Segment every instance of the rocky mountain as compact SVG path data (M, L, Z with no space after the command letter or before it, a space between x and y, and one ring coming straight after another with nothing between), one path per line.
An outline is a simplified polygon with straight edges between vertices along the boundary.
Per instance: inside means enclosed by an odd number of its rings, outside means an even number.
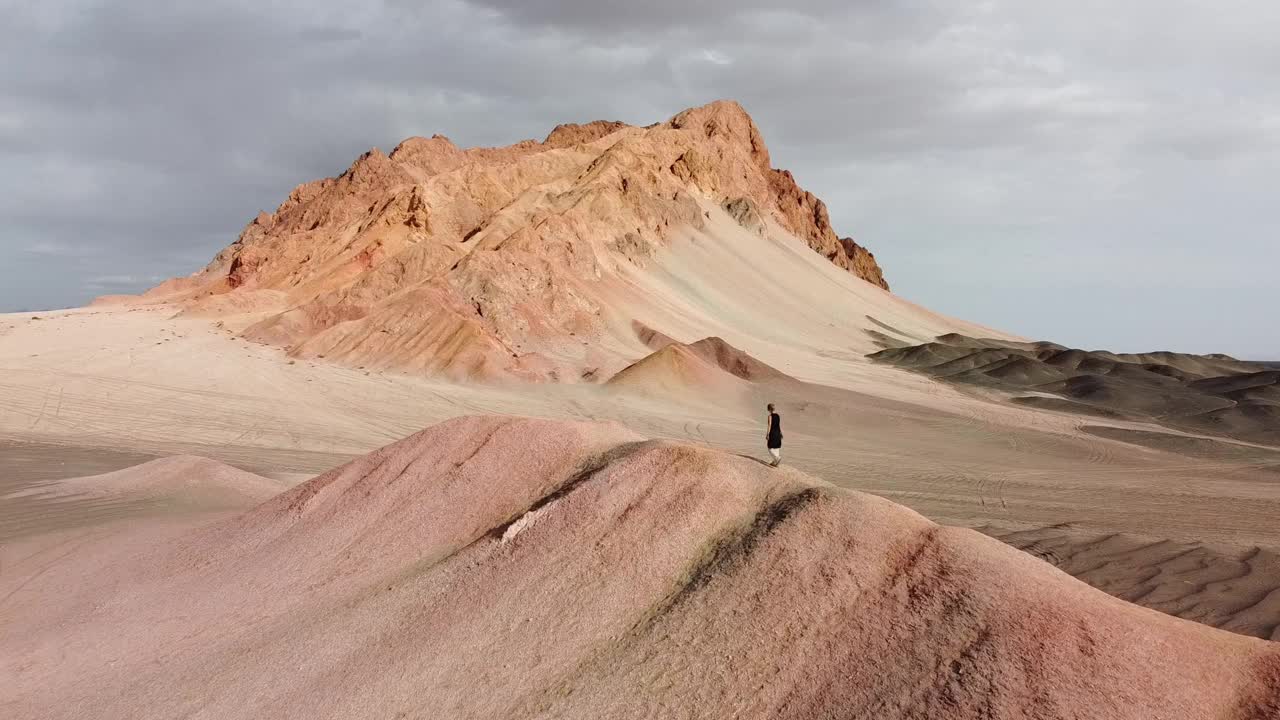
M527 140L507 147L460 149L444 136L408 138L389 154L371 149L341 175L299 185L273 213L262 213L202 271L149 291L147 299L186 303L190 312L244 318L238 328L248 339L286 347L292 355L472 378L569 379L590 365L623 366L636 358L602 350L591 358L590 347L608 348L612 339L635 343L630 317L618 317L610 293L680 236L710 232L723 216L755 235L779 240L798 239L850 274L887 290L888 286L871 252L833 230L825 203L799 185L789 171L775 169L757 126L738 103L722 101L684 111L664 123L641 127L606 121L558 126L541 142Z

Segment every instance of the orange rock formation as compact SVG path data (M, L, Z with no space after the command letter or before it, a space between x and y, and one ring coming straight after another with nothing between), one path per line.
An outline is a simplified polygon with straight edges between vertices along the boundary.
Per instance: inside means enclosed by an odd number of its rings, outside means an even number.
M823 201L798 186L790 172L774 169L756 124L736 102L722 101L682 112L667 122L643 128L605 121L556 127L543 142L525 141L507 147L460 149L443 136L409 138L387 156L376 149L364 154L342 175L299 185L274 213L262 213L202 271L151 290L149 299L185 302L193 313L259 315L243 332L249 339L287 347L292 355L472 378L513 376L531 379L559 379L566 370L583 368L583 341L630 330L606 319L608 281L631 268L640 268L678 232L704 228L712 212L725 212L752 232L791 234L854 275L888 289L871 253L834 233Z

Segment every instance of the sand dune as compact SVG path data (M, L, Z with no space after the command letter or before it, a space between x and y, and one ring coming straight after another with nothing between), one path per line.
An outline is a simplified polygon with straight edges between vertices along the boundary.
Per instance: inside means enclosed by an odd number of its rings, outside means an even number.
M153 456L141 453L92 449L88 450L28 443L0 443L0 544L19 538L103 523L157 511L159 504L150 498L119 497L49 492L69 476L115 470L154 460Z
M0 588L9 622L1 639L5 707L19 717L330 717L777 717L871 716L892 718L1087 717L1266 718L1280 706L1280 650L1275 646L1141 609L1092 589L1034 558L972 532L941 527L895 504L703 448L644 440L619 426L470 417L442 424L306 483L236 518L190 529L142 528L76 550L54 564L15 562Z
M728 372L713 361L709 361L686 345L678 343L672 343L618 372L607 382L611 387L624 388L634 392L694 395L718 399L727 406L732 406L735 399L750 392L746 381Z
M288 486L205 458L193 456L175 456L156 460L124 470L93 476L72 478L12 493L6 497L53 497L78 496L145 498L197 505L225 505L235 507L272 497Z
M715 335L801 382L778 386L753 382L736 404L683 391L658 397L594 385L480 386L303 361L293 362L277 349L244 342L200 319L157 309L100 308L25 316L0 316L0 327L10 328L0 347L0 437L25 443L0 448L0 480L27 477L43 482L73 475L103 472L163 455L198 454L275 478L318 473L435 422L467 413L514 413L559 418L613 418L642 433L761 456L763 403L777 402L787 425L787 463L837 484L878 494L952 525L979 526L994 523L1041 527L1069 521L1084 532L1133 534L1180 543L1210 543L1244 551L1253 547L1280 549L1280 492L1265 458L1256 454L1198 455L1080 429L1100 420L994 403L967 388L865 361L861 354L874 347L860 326L931 338L944 321L871 287L861 296L839 284L841 271L811 252L746 234L716 242L710 234L660 256L648 289L681 299L671 288L690 287L690 267L718 267L723 271L694 285L722 314L685 299L667 317L683 338ZM74 529L151 510L114 497L41 504L0 500L0 535L18 538L61 527ZM754 284L739 254L744 244L783 278L812 272L825 280L802 286L813 295L772 296L770 286ZM836 327L828 329L821 308L841 301L875 308L873 315L829 317ZM762 294L789 324L763 323L753 298ZM1106 418L1136 431L1160 429ZM1133 576L1142 581L1156 571L1134 567ZM740 307L730 293L750 287ZM638 341L633 358L652 351Z
M608 381L609 386L625 388L631 391L701 396L718 402L728 407L751 392L750 383L762 383L771 385L796 384L796 380L716 337L709 337L690 344L684 344L669 340L661 343L660 349L621 370ZM648 343L656 336L640 331L641 339L649 338Z
M4 483L0 485L0 541L98 525L126 519L245 509L276 495L296 482L285 479L269 479L205 458L190 456L176 456L152 460L129 468L97 475L66 478L60 475L39 481L36 474L10 469ZM64 449L55 451L60 459L76 455L98 457L103 454ZM50 448L36 455L52 465Z
M1257 547L1238 550L1149 538L1121 533L1104 535L1051 526L1027 529L978 528L988 534L1043 559L1076 578L1117 597L1177 616L1241 634L1280 641L1280 555L1273 551Z

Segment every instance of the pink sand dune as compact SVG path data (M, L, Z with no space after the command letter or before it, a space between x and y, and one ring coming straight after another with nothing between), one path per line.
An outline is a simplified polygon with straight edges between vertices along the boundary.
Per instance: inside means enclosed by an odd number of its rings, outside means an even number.
M0 580L0 706L10 718L854 718L1280 718L1280 646L1183 621L1112 598L1023 553L971 531L942 527L894 503L704 448L645 440L616 425L472 416L443 423L294 488L241 515L185 530L154 524L81 546L55 562L17 563Z

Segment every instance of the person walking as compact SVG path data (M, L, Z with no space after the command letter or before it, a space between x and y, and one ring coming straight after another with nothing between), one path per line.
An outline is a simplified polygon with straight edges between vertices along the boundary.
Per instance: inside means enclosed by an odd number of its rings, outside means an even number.
M769 452L773 459L770 467L776 467L781 463L782 433L780 421L780 416L776 413L774 404L770 403L766 405L768 413L766 436L766 444Z

